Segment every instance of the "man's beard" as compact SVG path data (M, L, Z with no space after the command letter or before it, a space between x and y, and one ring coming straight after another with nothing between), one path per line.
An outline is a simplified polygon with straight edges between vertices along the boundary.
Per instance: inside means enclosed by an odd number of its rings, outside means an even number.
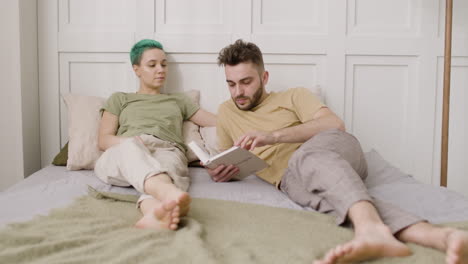
M260 86L257 90L253 95L252 97L244 96L239 96L235 98L232 98L235 104L238 109L244 111L248 111L257 106L260 102L260 98L262 97L264 88L263 89L263 84L262 82ZM251 102L250 103L250 104L242 106L239 106L236 102L237 99L245 99Z

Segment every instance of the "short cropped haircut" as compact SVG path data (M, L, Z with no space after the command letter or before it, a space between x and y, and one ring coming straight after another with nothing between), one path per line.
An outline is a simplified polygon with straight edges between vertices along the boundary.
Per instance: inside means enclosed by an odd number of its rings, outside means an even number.
M140 65L142 55L146 50L155 48L163 50L163 47L161 43L157 41L150 39L143 39L136 43L132 48L130 52L130 58L132 65Z
M245 42L239 38L236 42L222 49L219 54L218 59L218 66L224 65L223 66L227 65L234 66L240 63L250 62L254 64L260 72L264 72L264 65L262 53L258 47L253 43Z

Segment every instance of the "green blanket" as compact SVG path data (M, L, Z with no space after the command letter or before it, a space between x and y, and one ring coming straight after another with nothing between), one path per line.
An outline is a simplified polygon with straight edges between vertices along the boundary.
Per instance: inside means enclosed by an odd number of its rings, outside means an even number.
M7 263L153 263L199 263L204 264L237 263L275 263L282 264L311 263L314 258L322 256L328 249L351 238L352 230L336 227L332 218L317 213L217 200L203 199L194 199L190 213L181 223L181 228L177 231L163 231L141 230L131 227L141 215L133 204L137 197L93 192L91 195L82 197L69 207L54 210L47 216L40 216L28 222L13 224L0 231L0 263ZM437 251L413 245L409 245L415 254L407 258L382 259L368 263L444 263L444 255ZM451 225L468 229L468 222Z

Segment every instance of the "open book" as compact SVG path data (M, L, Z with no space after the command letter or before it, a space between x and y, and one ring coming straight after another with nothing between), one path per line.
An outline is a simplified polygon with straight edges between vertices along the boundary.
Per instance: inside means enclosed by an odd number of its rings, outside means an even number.
M233 164L239 168L239 172L234 178L239 180L244 178L258 171L268 167L267 163L249 151L239 147L235 146L223 152L212 157L207 153L196 143L193 141L188 144L188 145L197 156L203 164L205 166L212 169L222 164L227 165Z

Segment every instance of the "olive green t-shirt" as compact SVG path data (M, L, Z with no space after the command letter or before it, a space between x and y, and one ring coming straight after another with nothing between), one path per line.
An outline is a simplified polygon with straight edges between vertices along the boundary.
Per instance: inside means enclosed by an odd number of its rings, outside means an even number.
M312 120L313 116L320 108L325 107L314 94L305 88L293 88L280 92L271 92L266 99L257 106L248 111L239 110L231 99L225 102L218 108L217 129L218 144L221 151L230 148L238 138L248 132L257 130L264 131L273 131L298 125ZM270 166L256 173L259 177L272 184L278 186L280 182L292 154L300 147L301 143L279 143L255 148L252 152L268 163Z
M102 113L104 110L117 116L119 121L119 125L117 135L120 136L130 137L145 134L153 135L159 138L176 144L182 151L186 151L187 148L183 141L182 128L183 121L189 119L200 107L192 102L191 99L182 93L166 94L160 94L154 95L118 92L112 95L101 110Z

